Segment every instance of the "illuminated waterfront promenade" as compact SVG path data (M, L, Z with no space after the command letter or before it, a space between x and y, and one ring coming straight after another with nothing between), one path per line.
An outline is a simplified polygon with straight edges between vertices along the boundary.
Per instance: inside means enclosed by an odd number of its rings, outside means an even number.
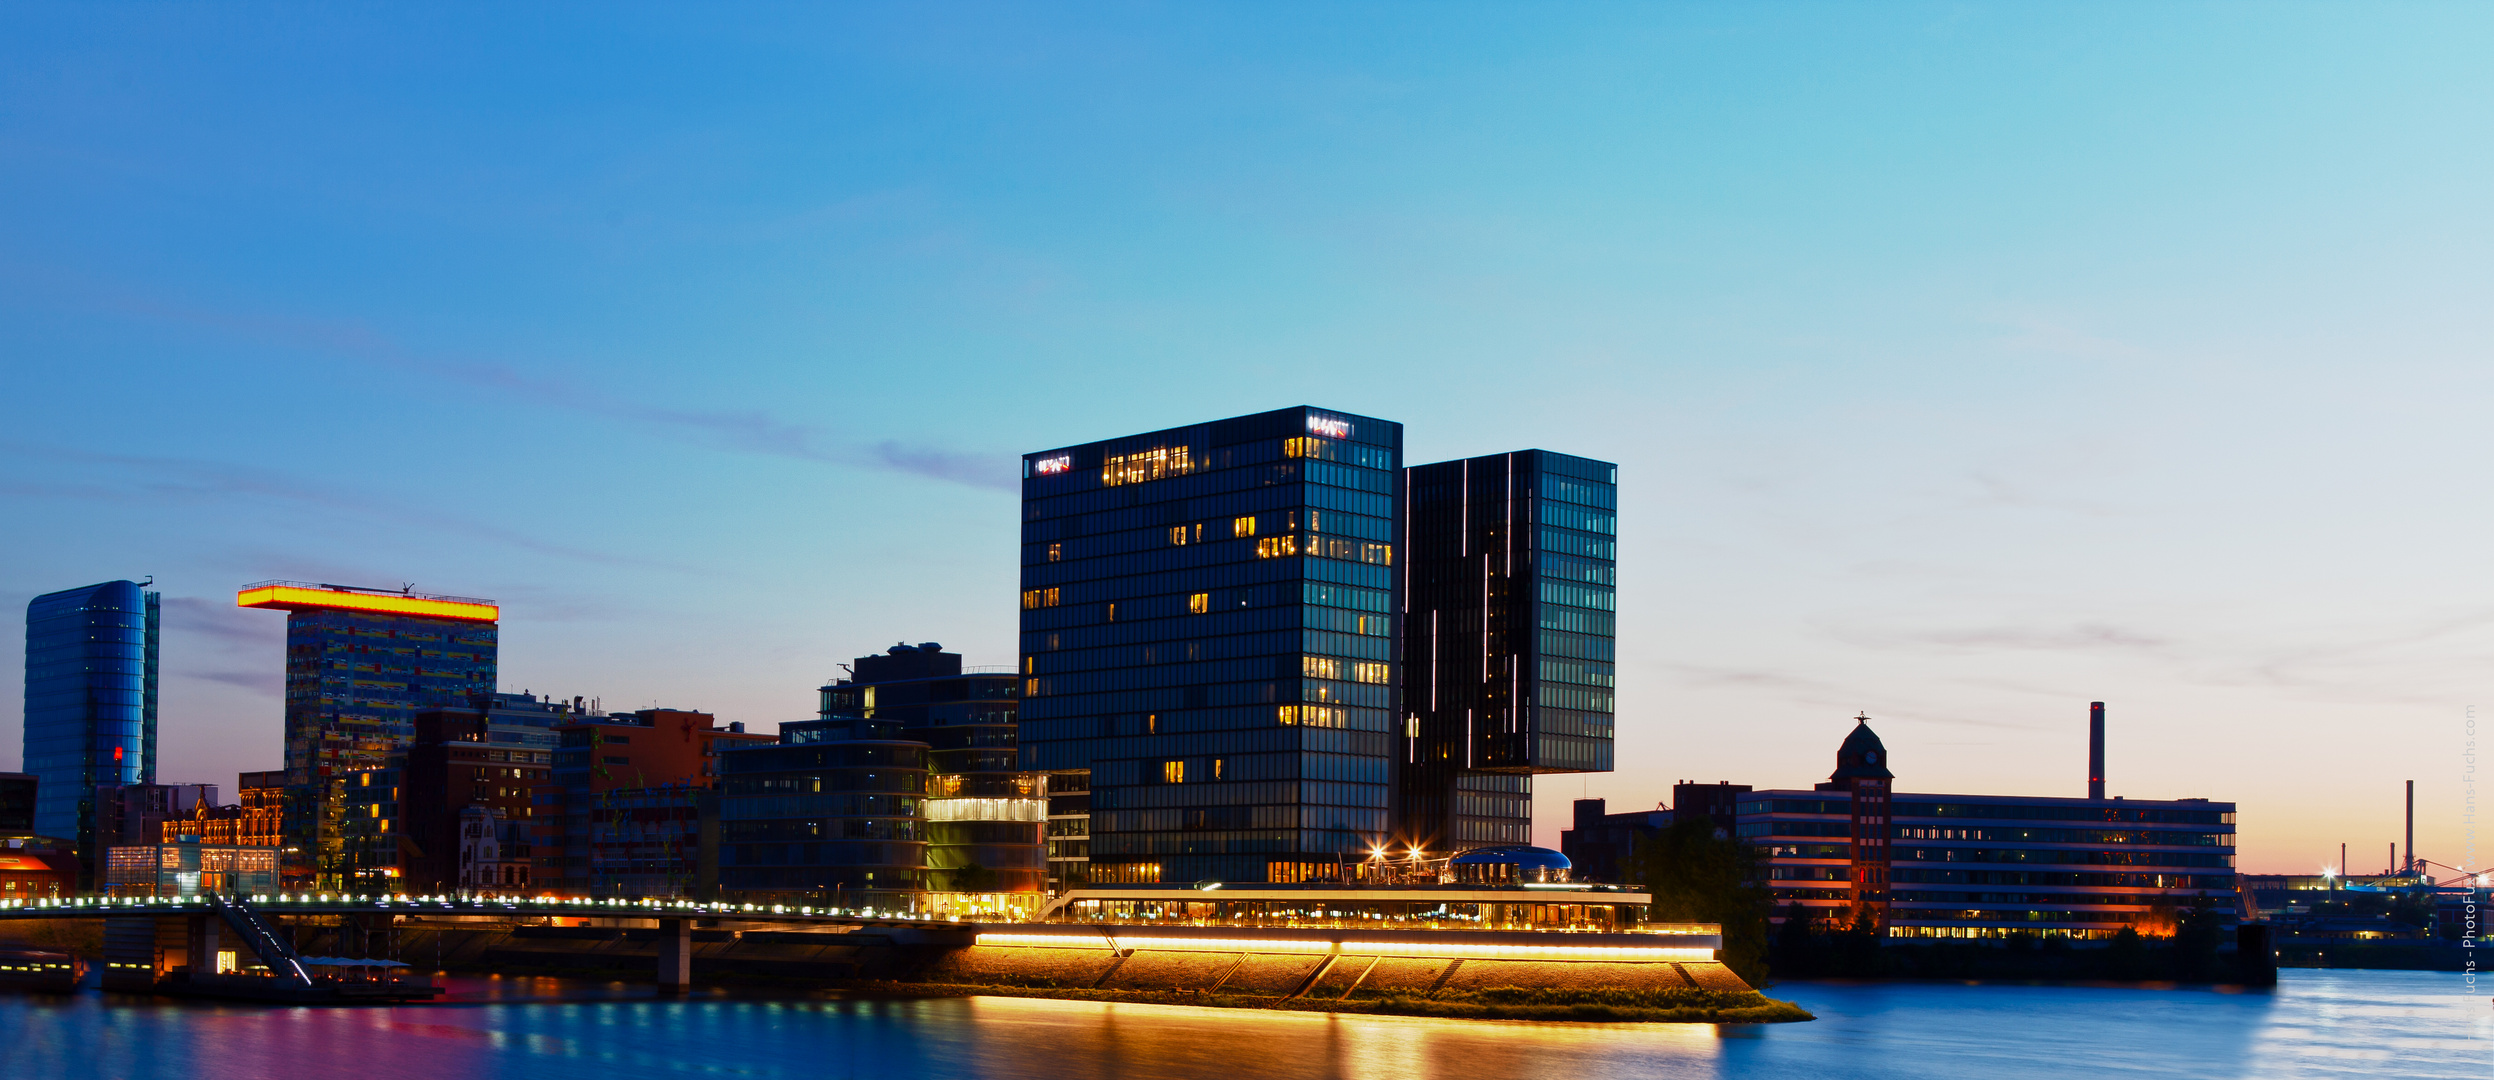
M434 948L406 955L442 955L447 937L490 940L472 952L541 961L652 962L661 987L689 986L696 952L731 966L751 958L818 977L1102 990L1193 990L1296 999L1315 994L1344 998L1357 989L1429 992L1473 986L1601 986L1622 989L1749 989L1719 963L1718 928L1699 924L1634 925L1648 897L1620 890L1532 890L1519 887L1249 887L1229 891L1129 887L1069 892L1034 922L982 922L922 913L743 903L565 897L282 894L255 897L75 898L0 905L0 919L99 919L107 922L107 988L242 996L255 987L286 987L289 1001L311 984L293 942L307 930L361 942L353 951L373 956L375 941L403 946L407 934L427 934Z

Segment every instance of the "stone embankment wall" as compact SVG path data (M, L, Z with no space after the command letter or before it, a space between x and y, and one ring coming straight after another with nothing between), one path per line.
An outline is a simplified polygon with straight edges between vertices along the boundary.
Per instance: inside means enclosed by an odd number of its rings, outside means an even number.
M817 981L865 980L1066 989L1216 992L1229 995L1330 1000L1351 995L1402 992L1420 995L1510 987L1574 990L1752 989L1721 963L1397 956L1387 952L1260 951L1248 942L1235 951L1153 949L1146 939L1123 939L1130 949L1114 950L1103 940L1071 938L1063 945L968 945L936 933L870 928L847 931L694 930L692 967L695 979L759 977ZM600 973L645 980L656 967L659 931L633 928L450 925L402 924L374 945L411 964L461 970L549 973ZM307 951L323 951L331 943L306 939Z
M1455 958L1356 952L1337 953L1131 949L1123 955L1102 946L979 946L948 951L914 974L913 982L1136 991L1196 991L1229 995L1332 1000L1363 994L1407 993L1418 996L1511 987L1533 989L1642 991L1691 988L1738 991L1752 989L1721 963L1691 962Z

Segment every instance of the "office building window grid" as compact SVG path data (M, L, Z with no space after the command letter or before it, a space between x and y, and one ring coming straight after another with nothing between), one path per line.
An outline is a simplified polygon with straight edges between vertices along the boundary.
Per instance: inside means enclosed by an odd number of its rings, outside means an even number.
M1398 622L1391 600L1397 587L1400 425L1319 410L1293 409L1032 455L1025 462L1021 734L1024 768L1088 771L1092 880L1263 880L1273 867L1363 852L1387 834L1394 737Z

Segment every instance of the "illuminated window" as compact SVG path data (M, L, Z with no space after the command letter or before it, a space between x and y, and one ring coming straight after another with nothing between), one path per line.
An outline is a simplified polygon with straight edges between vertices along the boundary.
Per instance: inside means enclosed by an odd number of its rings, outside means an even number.
M1338 659L1314 656L1303 657L1303 675L1310 678L1333 679L1338 680L1344 678L1345 662Z
M1185 779L1184 761L1176 760L1163 762L1163 778L1165 783L1176 784L1183 783Z
M1289 535L1263 538L1257 540L1257 555L1261 558L1292 556L1299 554L1298 537Z
M1327 706L1302 704L1277 706L1277 722L1285 725L1340 729L1347 727L1347 711L1341 708Z
M1384 663L1359 663L1354 665L1354 677L1357 682L1376 684L1385 684L1389 682L1389 665Z
M1206 613L1209 608L1209 593L1200 592L1189 595L1189 610L1193 613Z
M1174 546L1183 546L1189 542L1188 533L1188 527L1183 525L1172 527L1168 530L1169 542Z
M1287 457L1333 460L1337 457L1335 446L1325 439L1313 437L1292 437L1284 440L1284 452Z
M1058 605L1060 592L1058 588L1046 588L1048 589L1027 590L1022 593L1023 608L1027 610L1045 607L1053 607Z
M1391 544L1363 544L1361 558L1362 562L1380 565L1392 565Z
M1060 561L1061 555L1061 544L1056 543L1052 543L1048 546L1047 553L1048 561L1053 562Z
M1357 633L1366 635L1385 636L1391 633L1388 617L1379 615L1364 615L1357 618Z
M1162 447L1125 455L1109 455L1104 459L1103 485L1110 486L1141 482L1192 472L1194 467L1189 455L1189 447L1180 446L1173 448Z
M1024 666L1026 675L1034 673L1035 669L1035 657L1031 656L1026 656Z
M1212 779L1217 781L1223 779L1224 764L1223 759L1216 758L1212 760Z
M1255 524L1255 518L1251 515L1234 518L1233 523L1233 536L1239 538L1254 536L1256 531Z

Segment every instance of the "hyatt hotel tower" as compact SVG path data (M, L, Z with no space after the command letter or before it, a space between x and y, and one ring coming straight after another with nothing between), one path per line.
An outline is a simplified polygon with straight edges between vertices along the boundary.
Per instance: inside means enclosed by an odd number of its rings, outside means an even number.
M1609 768L1609 465L1536 452L1508 455L1522 471L1476 513L1463 500L1425 520L1463 535L1413 534L1399 423L1303 406L1030 454L1023 461L1020 750L1023 769L1088 774L1088 881L1100 883L1287 882L1335 877L1342 864L1417 842L1433 856L1497 841L1525 843L1529 773ZM1406 544L1432 551L1433 659L1465 653L1468 675L1436 662L1431 675L1406 672ZM1515 550L1483 564L1476 533ZM1435 706L1415 713L1407 697L1433 691Z
M1090 880L1095 882L1290 881L1332 874L1342 855L1364 851L1387 835L1395 753L1401 425L1344 413L1295 408L1032 454L1024 458L1021 747L1025 769L1090 770Z

